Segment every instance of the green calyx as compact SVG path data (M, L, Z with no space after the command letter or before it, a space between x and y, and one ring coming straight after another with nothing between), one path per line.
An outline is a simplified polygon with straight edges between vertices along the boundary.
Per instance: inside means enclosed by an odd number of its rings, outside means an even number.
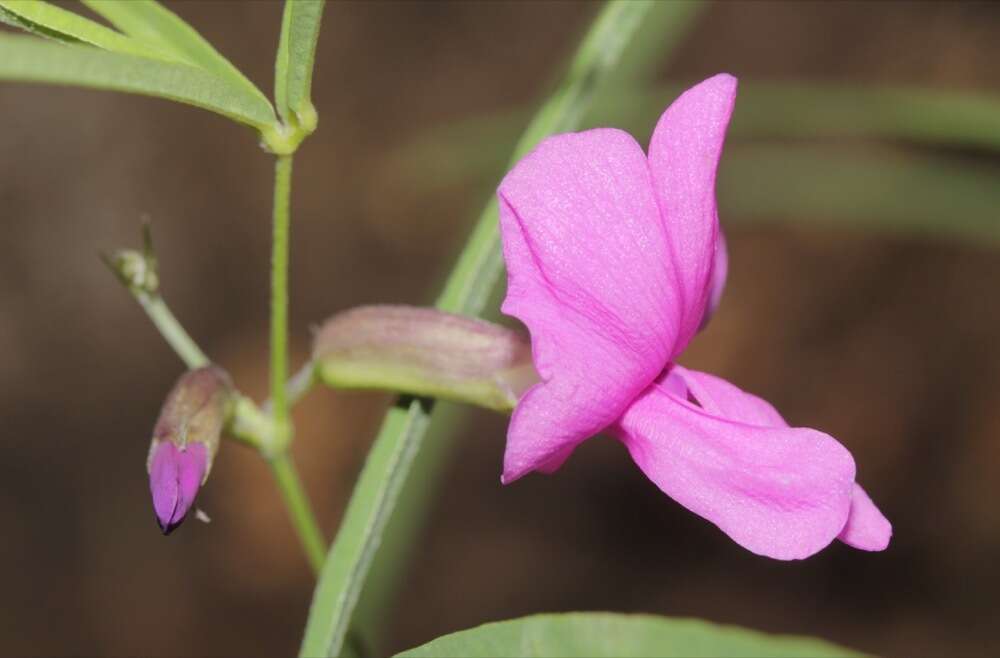
M406 306L365 306L340 313L324 323L317 335L314 350L316 373L320 381L334 388L378 389L463 402L502 412L511 412L523 392L538 379L533 366L529 341L523 333L477 319L426 308Z

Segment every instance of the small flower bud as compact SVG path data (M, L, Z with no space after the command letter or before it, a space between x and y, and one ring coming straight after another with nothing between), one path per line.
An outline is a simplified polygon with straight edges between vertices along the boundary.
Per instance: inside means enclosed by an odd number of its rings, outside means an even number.
M231 406L232 386L228 375L215 365L189 371L181 376L167 397L155 426L147 463L155 515L162 531L167 535L182 522L192 506L200 486L206 481L219 445L222 430Z
M480 320L420 307L379 305L355 308L336 315L324 323L316 337L314 352L318 377L328 385L342 388L385 389L462 401L501 411L511 411L522 393L537 380L531 358L530 342L523 333Z
M145 255L135 250L126 249L116 252L105 260L126 286L152 294L157 293L159 284L155 261L151 260Z
M102 259L117 277L133 292L142 292L152 295L158 294L159 280L157 270L157 261L153 247L151 227L148 218L144 218L142 226L142 250L126 249L119 250L110 255L102 254Z

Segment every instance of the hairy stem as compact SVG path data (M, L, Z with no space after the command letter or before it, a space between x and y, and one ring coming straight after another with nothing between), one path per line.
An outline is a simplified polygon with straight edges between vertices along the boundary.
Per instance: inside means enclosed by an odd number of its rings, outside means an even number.
M292 167L292 155L279 155L276 161L274 190L271 289L270 346L270 408L275 430L274 440L267 455L278 486L297 534L313 569L318 573L324 561L326 544L289 452L293 429L290 418L286 384L288 368L288 279L291 181Z
M319 573L325 559L326 549L326 541L315 519L309 499L303 488L295 466L289 454L286 452L270 460L271 467L286 507L290 515L297 534L311 566L315 573Z
M137 300L166 341L190 370L208 365L210 360L190 336L177 319L159 294L152 294L143 290L130 288Z
M290 202L292 159L290 155L277 156L275 171L271 276L270 357L270 388L272 411L276 424L280 427L289 423L287 397L285 388L288 366L288 281Z

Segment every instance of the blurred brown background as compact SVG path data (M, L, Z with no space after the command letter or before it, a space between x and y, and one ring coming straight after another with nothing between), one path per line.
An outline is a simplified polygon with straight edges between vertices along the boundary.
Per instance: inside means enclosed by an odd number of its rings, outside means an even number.
M391 620L390 650L483 622L543 611L605 609L700 617L778 632L808 633L888 656L996 655L1000 570L999 315L995 299L1000 256L994 246L871 236L853 229L742 224L730 228L731 274L721 311L684 360L767 397L793 422L828 430L855 452L862 482L896 527L893 544L884 554L863 554L837 544L806 562L782 563L752 556L660 494L610 440L586 443L556 477L533 476L502 490L498 481L505 426L503 418L477 414L464 431ZM153 218L165 295L191 333L245 390L261 398L265 385L271 163L250 133L208 113L161 101L97 92L0 83L0 422L4 455L0 462L0 653L14 655L276 656L297 651L313 583L264 464L246 448L226 444L200 502L214 520L208 527L192 521L167 539L156 531L143 464L157 407L182 368L133 301L97 260L97 251L137 244L140 215ZM291 302L297 360L308 350L309 328L332 312L367 302L430 302L493 184L432 187L398 176L390 165L396 148L434 126L539 98L597 6L584 3L402 3L331 3L320 42L314 93L321 127L296 157ZM721 70L758 79L912 84L996 92L1000 36L1000 5L988 3L727 2L712 6L661 75L688 84ZM316 391L298 410L297 459L328 533L335 528L386 401L384 396ZM276 1L171 4L264 88L269 90L281 7Z

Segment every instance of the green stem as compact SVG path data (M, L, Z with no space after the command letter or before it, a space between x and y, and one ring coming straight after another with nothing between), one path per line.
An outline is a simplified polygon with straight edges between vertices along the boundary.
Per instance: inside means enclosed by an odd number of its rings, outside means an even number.
M316 522L308 497L303 488L295 466L288 453L284 453L271 460L270 464L284 502L292 520L294 527L313 570L318 574L324 562L326 550L326 542Z
M129 287L135 297L163 337L190 370L208 365L210 360L185 330L160 295Z
M280 491L296 531L312 567L318 573L323 563L326 544L289 453L292 431L286 386L288 367L288 285L290 206L292 155L279 155L276 159L273 216L270 339L270 401L274 430L268 456Z
M288 344L288 282L290 199L292 160L291 155L280 155L276 160L274 192L272 258L271 267L270 368L270 386L272 413L277 425L281 427L289 423L287 398L285 384L287 378Z

